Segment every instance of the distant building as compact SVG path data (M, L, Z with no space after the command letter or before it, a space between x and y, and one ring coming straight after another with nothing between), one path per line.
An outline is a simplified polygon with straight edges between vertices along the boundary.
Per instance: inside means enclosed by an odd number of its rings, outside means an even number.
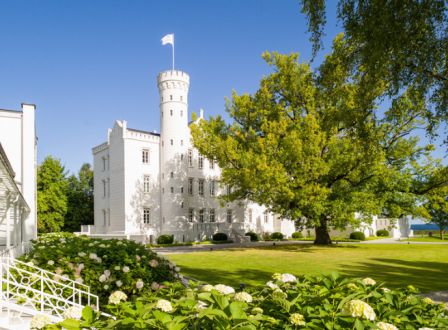
M36 196L36 152L37 142L35 130L35 104L22 104L22 111L0 109L0 248L14 247L37 237Z
M94 166L94 226L84 230L93 235L126 236L132 238L153 240L162 234L174 235L176 241L181 242L210 239L214 233L222 232L237 240L242 238L246 232L251 231L259 233L279 231L289 237L295 230L293 221L289 221L267 211L265 207L246 200L221 205L217 197L230 191L231 187L220 185L220 169L213 160L204 158L191 144L188 110L188 95L190 78L184 71L170 70L159 74L157 82L160 96L160 134L128 128L126 120L116 121L112 129L109 129L106 142L93 148ZM203 117L202 109L198 121Z

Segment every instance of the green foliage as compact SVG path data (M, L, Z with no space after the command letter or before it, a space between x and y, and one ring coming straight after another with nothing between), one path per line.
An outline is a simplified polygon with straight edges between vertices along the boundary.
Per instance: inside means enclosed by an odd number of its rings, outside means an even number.
M362 73L366 82L371 79L383 79L388 88L383 93L394 99L401 96L402 91L412 86L419 90L422 97L433 106L428 108L428 128L431 130L439 119L448 120L448 68L446 59L448 46L448 34L447 5L445 0L420 1L412 0L405 1L349 0L339 0L338 17L346 34L345 38L350 45L351 50L343 59L350 71ZM325 22L325 1L302 0L302 12L307 15L314 52L319 48ZM361 85L365 93L369 92L368 83Z
M292 234L292 238L297 239L303 238L303 236L302 232L295 232Z
M364 233L363 232L355 231L356 232L352 232L349 237L350 239L364 241L366 238Z
M257 234L253 232L249 232L245 233L245 236L250 236L250 240L251 242L255 242L259 241L259 237L258 234Z
M63 228L64 231L73 232L80 231L80 226L83 225L93 224L94 217L93 196L93 173L90 164L84 163L81 167L77 176L73 175L68 178L67 201L68 206Z
M224 233L215 233L212 238L213 238L213 241L227 241L228 239L228 235Z
M100 297L100 301L103 305L111 293L116 290L121 290L129 296L152 290L150 285L174 280L177 276L175 266L142 245L131 240L103 239L94 239L83 236L78 236L68 233L54 233L40 236L37 241L33 241L33 250L20 258L23 262L31 262L35 265L51 272L59 274L61 279L65 275L71 279L90 286L92 292ZM137 280L143 281L143 288L137 288Z
M64 223L64 218L67 212L67 193L68 183L67 183L65 170L60 161L48 155L38 167L37 172L37 219L38 229L39 233L56 232L60 231Z
M389 236L389 232L387 230L383 229L379 230L376 231L376 236L381 237L387 237Z
M274 274L272 282L248 292L236 292L231 288L221 285L212 285L199 286L192 282L188 288L178 283L167 284L161 289L131 301L122 302L117 305L108 305L105 310L116 318L104 318L90 310L84 315L82 320L70 320L70 329L173 329L290 329L376 329L379 322L385 322L403 329L416 330L423 327L440 329L448 327L448 319L445 313L443 304L437 304L426 298L420 297L412 286L398 290L390 290L370 279L358 279L344 278L334 274L327 276L303 276L298 278L289 274ZM57 329L68 324L66 320L52 328ZM351 305L363 307L351 310ZM77 322L77 327L72 327Z
M276 240L281 240L285 237L284 236L281 232L274 232L270 235L271 239Z
M174 240L174 235L160 235L157 239L157 244L173 244Z

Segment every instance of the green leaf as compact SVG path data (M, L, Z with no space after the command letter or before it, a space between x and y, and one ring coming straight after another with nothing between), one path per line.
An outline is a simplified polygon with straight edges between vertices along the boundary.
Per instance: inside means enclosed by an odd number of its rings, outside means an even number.
M229 307L233 319L238 320L247 319L247 316L243 309L243 304L238 302L232 302Z
M94 313L93 309L89 306L85 306L82 311L82 316L83 320L84 320L88 323L89 323L93 322L94 318Z
M68 330L76 330L80 329L80 322L79 320L71 319L66 319L58 324L60 325L60 326Z

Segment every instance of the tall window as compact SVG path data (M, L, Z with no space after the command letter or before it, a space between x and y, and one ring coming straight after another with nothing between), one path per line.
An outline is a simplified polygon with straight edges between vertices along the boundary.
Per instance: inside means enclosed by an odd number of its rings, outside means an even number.
M174 173L172 172L170 172L170 177L173 178L174 178Z
M215 222L215 209L210 209L209 212L209 221L211 222Z
M200 209L199 212L199 222L203 223L204 221L205 209Z
M143 208L143 221L145 224L149 224L150 222L150 209L148 208Z
M148 175L144 175L143 182L143 189L144 193L149 193L150 191L150 176Z
M194 208L189 208L188 219L189 222L193 222L194 220Z
M102 157L102 171L105 171L106 169L106 157Z
M268 218L268 213L266 210L264 213L264 222L267 223L268 223L269 217Z
M107 222L107 211L104 209L102 210L103 214L103 226L106 226Z
M102 180L103 188L103 197L106 197L107 191L107 187L106 180Z
M173 139L170 139L170 145L173 145L174 144Z
M228 223L232 223L232 211L231 209L227 209L226 215L226 219Z
M215 196L215 180L211 180L209 183L210 196Z
M200 154L199 153L198 160L198 167L199 169L203 169L203 165L204 159L202 155Z
M252 209L249 209L248 212L249 222L252 223L253 219L253 213Z
M193 195L193 180L194 182L193 178L188 178L188 193L189 195Z
M149 150L147 149L143 149L142 152L142 162L146 164L147 163L149 163Z
M170 110L170 116L173 116L173 110Z
M182 118L183 114L183 110L180 111L180 115ZM181 96L181 98L182 98L182 97Z
M198 182L198 194L201 196L205 195L204 194L204 179L199 179Z
M173 193L174 193L174 187L170 187L170 192Z
M210 169L214 169L215 165L215 161L212 159L210 160L209 161L209 167Z
M107 178L107 196L110 197L110 178Z
M180 187L180 191L183 195L184 191L184 187L182 187L184 186Z
M188 152L188 164L191 168L193 165L193 153L192 149L189 149Z
M183 138L180 143L180 144L182 147L184 143Z

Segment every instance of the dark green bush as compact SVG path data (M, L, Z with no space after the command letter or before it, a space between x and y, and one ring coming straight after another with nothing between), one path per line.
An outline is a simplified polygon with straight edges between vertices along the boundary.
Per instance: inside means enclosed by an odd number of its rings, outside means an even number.
M261 237L263 241L270 241L272 240L271 235L270 233L262 233Z
M364 241L365 239L365 234L362 232L356 231L358 232L352 232L350 235L350 239L359 240Z
M271 239L275 240L279 240L283 239L284 236L283 235L281 232L275 232L271 234Z
M173 244L174 240L174 236L172 235L160 235L157 239L157 244Z
M383 229L379 230L377 230L376 235L376 236L381 237L387 237L389 236L389 232L387 230Z
M217 233L213 235L213 241L227 241L228 239L228 235L224 233Z
M250 241L253 242L259 241L259 238L257 234L253 232L248 232L244 235L246 236L250 236Z
M292 238L296 239L303 238L303 234L300 232L295 232L292 234Z

